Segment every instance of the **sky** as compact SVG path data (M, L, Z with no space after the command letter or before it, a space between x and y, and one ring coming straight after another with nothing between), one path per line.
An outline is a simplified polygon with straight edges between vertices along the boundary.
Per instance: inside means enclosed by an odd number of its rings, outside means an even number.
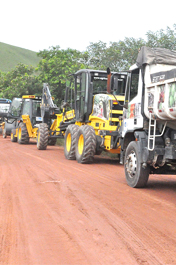
M61 49L71 48L84 52L91 42L95 43L101 41L110 44L110 42L116 42L123 40L127 37L136 39L141 38L145 39L147 31L155 31L169 27L173 29L173 25L176 24L176 16L175 12L176 6L176 0L170 0L165 1L157 0L108 0L110 1L102 0L51 0L0 0L0 42L31 50L37 52L41 50L48 49L53 46L59 45Z

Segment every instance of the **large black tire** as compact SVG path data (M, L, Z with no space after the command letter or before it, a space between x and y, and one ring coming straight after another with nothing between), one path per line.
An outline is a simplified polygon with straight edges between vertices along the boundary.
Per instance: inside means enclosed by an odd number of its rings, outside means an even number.
M93 127L88 125L84 125L79 128L76 140L76 146L75 150L76 155L76 159L78 162L79 163L86 164L84 163L89 163L93 162L93 160L96 150L96 137L95 132Z
M144 168L142 167L141 156L137 143L138 142L132 141L128 146L126 150L125 157L125 172L126 180L129 186L135 188L141 188L146 186L149 176L150 170L150 166L148 165Z
M17 140L19 144L28 144L29 142L29 137L28 132L26 126L26 124L22 122L19 124L18 131Z
M76 158L75 153L75 149L77 133L79 129L79 126L74 124L73 124L67 127L64 139L64 152L66 159L71 160L75 160Z
M16 131L16 129L12 129L11 134L11 142L17 142L17 137L15 137Z
M38 150L46 150L48 143L48 125L45 123L40 123L38 128L37 137L37 146Z

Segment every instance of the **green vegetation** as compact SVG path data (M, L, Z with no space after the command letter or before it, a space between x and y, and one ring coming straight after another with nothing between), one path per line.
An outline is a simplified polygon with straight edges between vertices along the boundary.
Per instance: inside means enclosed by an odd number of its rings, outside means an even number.
M39 58L36 52L25 49L10 45L0 42L0 71L7 72L13 69L18 63L22 63L28 65L30 65L36 67L40 59Z
M59 46L52 47L48 50L44 50L37 53L24 49L19 48L6 44L0 43L0 98L6 98L20 97L24 94L34 94L41 95L42 91L43 83L48 83L50 87L51 93L55 99L55 103L59 106L65 93L66 81L69 75L80 69L87 68L106 70L108 66L113 71L128 70L130 66L135 63L139 49L143 46L168 48L166 49L174 50L176 46L176 24L174 24L172 29L167 27L166 31L162 29L156 32L150 31L146 33L146 40L141 38L137 39L132 38L126 38L117 42L112 42L108 45L101 41L94 43L90 43L85 52L81 52L77 50L71 49L62 50ZM6 68L5 63L10 59L12 68Z

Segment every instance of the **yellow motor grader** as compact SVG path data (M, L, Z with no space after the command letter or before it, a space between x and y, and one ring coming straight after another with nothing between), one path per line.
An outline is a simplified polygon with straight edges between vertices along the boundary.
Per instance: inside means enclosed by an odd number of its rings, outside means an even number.
M72 75L74 80L70 85L66 87L65 98L62 107L62 114L55 114L56 117L50 127L47 126L49 119L51 122L53 108L52 107L51 96L48 85L44 83L44 87L41 106L41 116L44 123L39 125L38 130L37 144L39 149L41 143L46 142L49 142L45 139L48 134L49 139L55 139L60 137L65 138L64 145L64 151L66 159L75 159L80 163L88 163L92 161L95 154L99 154L103 151L120 154L120 145L118 141L119 137L119 132L120 118L123 113L124 92L125 90L127 74L126 72L116 73L110 73L110 70L104 71L86 69L82 69Z

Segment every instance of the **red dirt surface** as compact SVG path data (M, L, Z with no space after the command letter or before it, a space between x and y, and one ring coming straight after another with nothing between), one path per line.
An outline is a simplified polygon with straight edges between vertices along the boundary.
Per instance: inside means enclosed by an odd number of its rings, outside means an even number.
M176 176L150 176L148 186L144 189L132 189L126 183L123 165L118 164L117 160L96 156L93 164L87 165L79 164L75 161L65 160L63 147L51 146L45 151L38 151L35 142L28 145L21 145L11 142L9 137L5 139L0 136L0 245L0 264L37 265L73 264L77 265L94 264L110 265L115 264L122 265L149 264L155 265L164 264L176 264Z

